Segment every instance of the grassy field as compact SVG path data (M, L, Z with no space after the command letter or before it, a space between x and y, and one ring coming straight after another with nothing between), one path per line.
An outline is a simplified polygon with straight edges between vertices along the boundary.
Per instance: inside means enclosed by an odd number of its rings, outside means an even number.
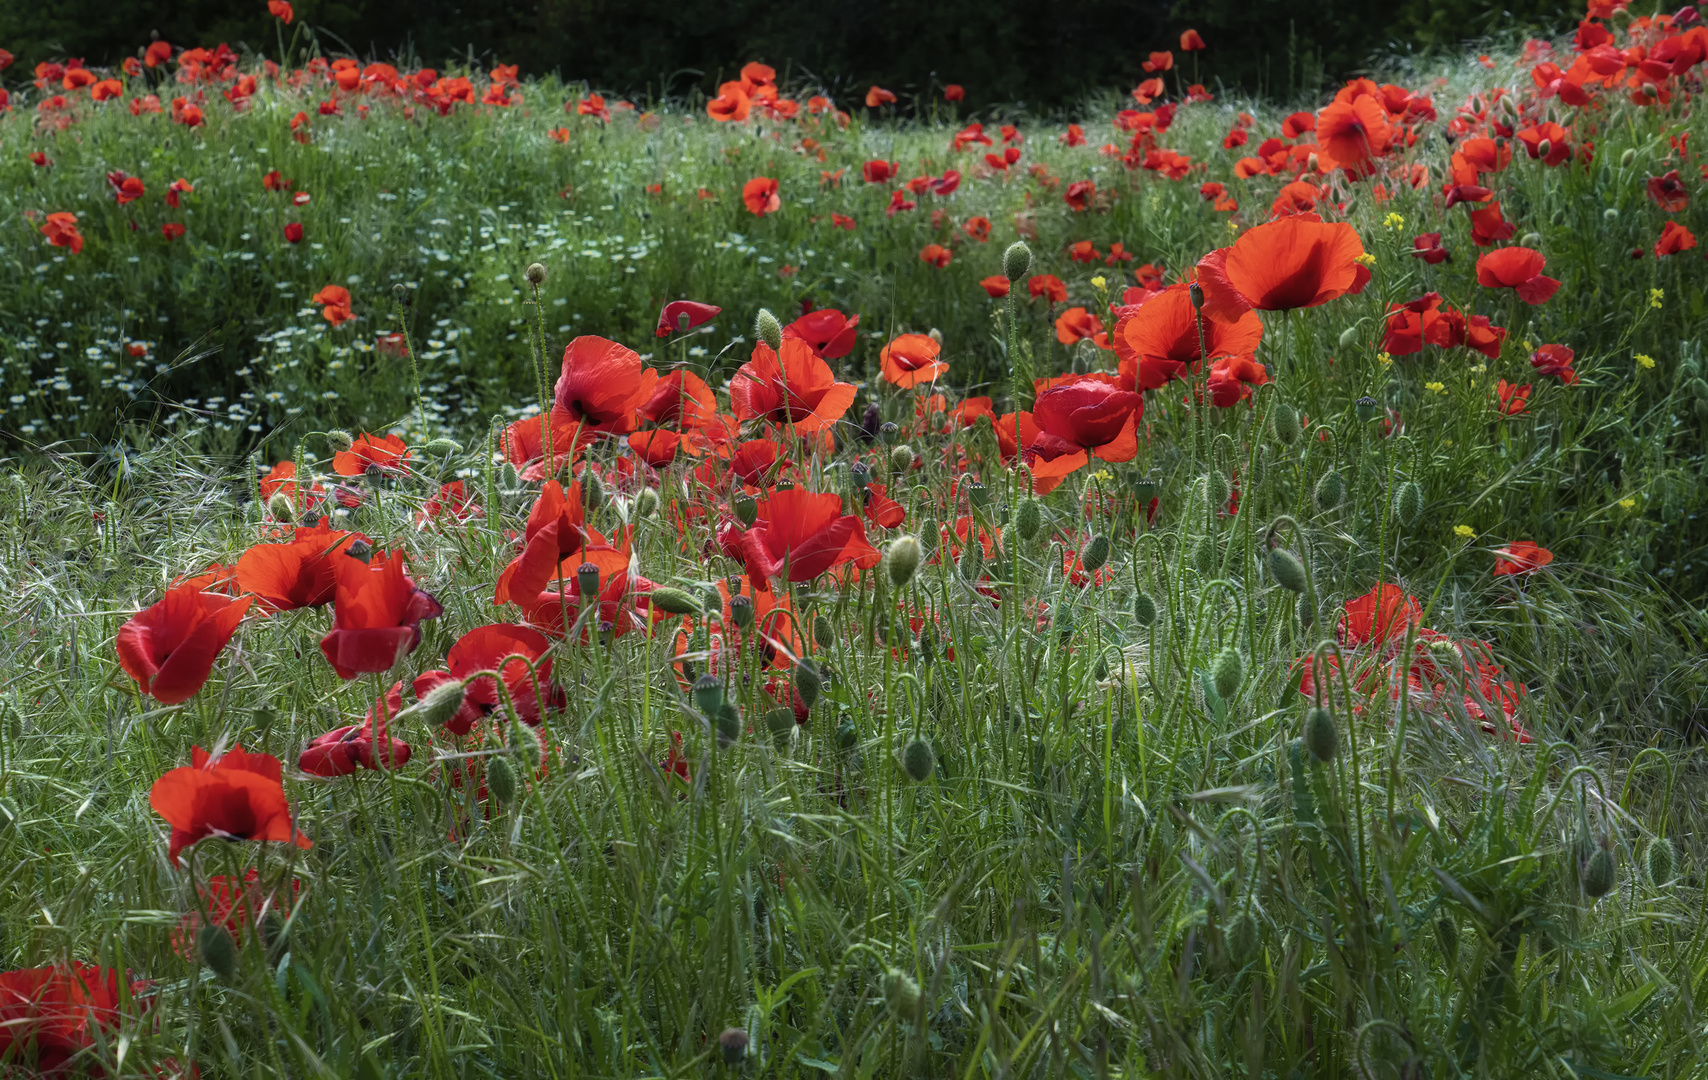
M1701 705L1704 259L1678 230L1700 221L1701 31L1616 12L1594 30L1357 86L1298 110L1189 92L1188 53L1141 96L1090 102L1077 117L957 116L953 102L828 103L753 76L710 107L623 104L498 72L414 73L189 54L138 71L16 79L0 127L0 421L11 466L0 483L0 560L9 581L0 705L0 1066L133 1076L569 1076L1692 1077L1704 1074Z

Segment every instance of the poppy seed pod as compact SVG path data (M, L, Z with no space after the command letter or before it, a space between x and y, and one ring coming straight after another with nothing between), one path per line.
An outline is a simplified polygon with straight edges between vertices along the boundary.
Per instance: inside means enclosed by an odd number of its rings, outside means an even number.
M1340 348L1345 349L1353 347L1356 343L1358 339L1358 329L1355 324L1354 326L1350 326L1343 330L1339 336L1338 343Z
M749 1042L749 1037L746 1031L740 1028L728 1028L721 1033L718 1040L722 1057L725 1063L732 1066L739 1064L745 1059Z
M465 703L466 689L460 680L453 679L434 686L419 702L421 714L429 726L442 726L450 722Z
M203 964L223 980L229 980L236 974L237 962L236 944L231 934L224 926L215 923L202 926L197 936L197 952Z
M699 604L693 595L685 590L669 587L656 587L649 593L652 608L674 615L694 615L700 612Z
M1041 505L1035 498L1029 497L1021 501L1016 509L1015 523L1020 539L1029 542L1038 536L1043 526Z
M760 308L755 318L754 331L755 337L766 344L775 352L781 349L782 327L775 315L765 308Z
M1676 858L1674 848L1670 841L1664 838L1655 838L1649 845L1645 854L1646 869L1650 882L1657 887L1665 886L1673 880L1676 874Z
M902 763L904 771L908 777L916 782L924 782L932 775L935 765L935 756L931 744L923 738L916 736L906 744L902 754Z
M890 445L894 443L899 434L900 428L895 422L884 422L878 429L879 441L886 445Z
M1319 511L1325 512L1339 506L1344 494L1344 482L1337 470L1330 468L1318 481L1313 490L1313 500Z
M576 574L577 591L584 601L588 601L599 596L599 568L595 563L585 562L578 567Z
M527 281L535 285L543 284L547 278L547 269L543 264L536 262L530 264L526 269L524 275Z
M813 708L821 694L822 681L818 672L810 663L803 661L796 664L793 673L793 682L794 688L801 701L809 711Z
M1131 483L1132 490L1141 508L1147 507L1151 501L1159 497L1161 488L1161 479L1157 476L1153 474L1134 477Z
M1197 281L1193 281L1189 286L1189 298L1194 309L1201 311L1205 301L1204 292L1202 286Z
M911 447L904 443L895 445L890 451L889 460L889 467L892 474L906 472L913 464L915 455Z
M1243 660L1237 649L1232 646L1223 648L1217 656L1213 666L1213 677L1218 695L1225 700L1232 698L1243 681Z
M855 486L862 491L869 486L871 478L871 470L865 462L856 461L849 468L850 479Z
M1155 601L1148 592L1139 591L1134 599L1133 611L1135 620L1141 626L1150 627L1155 623L1158 616L1158 611Z
M1307 749L1316 760L1323 763L1331 761L1337 754L1339 741L1338 730L1332 715L1327 709L1319 706L1307 711L1304 726L1304 742Z
M372 556L372 547L363 540L355 540L344 549L350 557L365 563L369 562Z
M748 596L736 596L731 598L729 604L731 619L739 628L745 630L751 627L754 621L753 601Z
M887 550L886 561L889 579L892 585L898 589L904 588L914 577L922 558L922 549L918 539L910 535L904 535L891 542Z
M1082 569L1087 573L1094 574L1108 562L1111 548L1110 539L1105 535L1099 534L1092 537L1080 554L1079 559Z
M900 1021L910 1021L916 1018L921 1000L920 988L915 980L901 971L891 968L883 974L881 985L886 1005L893 1017Z
M348 431L341 429L332 429L325 433L325 437L330 448L336 451L349 451L354 444L354 437Z
M736 517L744 527L751 527L757 519L757 503L755 497L744 494L736 497L733 501L733 510Z
M709 715L719 710L725 701L725 692L723 684L713 675L707 674L702 676L693 684L692 691L695 706L700 712Z
M990 491L981 481L972 480L967 483L966 487L969 504L981 510L988 507L990 500Z
M1302 561L1290 550L1283 548L1275 548L1268 552L1266 559L1271 574L1281 587L1296 594L1303 594L1307 588L1307 574Z
M1400 485L1395 495L1394 510L1402 525L1411 526L1421 514L1424 506L1424 499L1420 485L1413 481L1407 481Z
M728 746L738 742L743 732L742 716L738 707L734 702L725 701L719 708L715 716L715 725L720 745Z
M1616 883L1616 865L1612 851L1608 847L1603 846L1597 848L1584 866L1581 877L1581 883L1584 894L1592 899L1598 899L1611 891Z
M1299 414L1291 405L1284 402L1276 406L1271 418L1271 428L1276 438L1284 445L1291 446L1303 435Z
M962 577L968 581L976 581L983 573L983 549L978 537L970 534L964 546L958 565Z
M1365 395L1357 399L1354 404L1355 414L1360 422L1366 423L1375 418L1379 410L1379 403L1373 396Z
M813 623L813 639L820 649L830 649L834 643L834 632L830 622L824 615L817 615Z
M1621 168L1630 167L1636 159L1637 153L1636 148L1627 148L1621 156L1620 160Z
M509 806L514 800L517 793L517 776L507 754L497 754L489 758L486 769L486 783L487 789L499 806Z
M1031 265L1032 255L1028 246L1022 241L1016 241L1005 250L1003 258L1004 273L1011 284L1017 282L1026 277Z

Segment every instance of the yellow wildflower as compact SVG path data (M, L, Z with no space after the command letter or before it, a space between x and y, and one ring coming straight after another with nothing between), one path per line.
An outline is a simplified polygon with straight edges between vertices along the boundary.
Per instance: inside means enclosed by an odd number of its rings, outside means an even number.
M1446 389L1442 382L1429 382L1424 385L1426 390L1439 394L1446 394Z
M1654 309L1661 309L1665 294L1664 289L1658 288L1651 288L1649 292L1649 306Z
M1392 365L1393 360L1392 356L1386 351L1378 353L1377 359L1384 367Z
M1374 265L1376 261L1376 257L1372 254L1368 252L1364 252L1355 257L1355 261L1360 263L1368 267Z
M1652 357L1646 354L1638 353L1634 357L1636 363L1643 368L1647 370L1655 368L1656 362Z
M1626 498L1619 501L1618 505L1623 509L1629 511L1635 508L1636 502L1634 498Z
M1476 535L1473 529L1466 525L1461 524L1455 526L1453 532L1462 539L1469 540L1474 539Z
M1107 283L1105 278L1101 275L1091 278L1091 283L1094 288L1101 289L1105 288Z

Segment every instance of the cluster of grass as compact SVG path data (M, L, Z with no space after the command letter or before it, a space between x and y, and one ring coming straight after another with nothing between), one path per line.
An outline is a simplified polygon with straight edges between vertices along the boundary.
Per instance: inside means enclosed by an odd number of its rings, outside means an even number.
M26 141L55 162L0 161L7 428L32 451L0 485L0 559L15 594L0 623L8 663L0 708L0 846L12 869L0 905L0 968L87 958L152 980L151 1007L86 1052L120 1076L194 1060L204 1075L353 1076L1698 1076L1704 930L1699 761L1686 745L1701 694L1695 612L1668 589L1697 580L1701 259L1630 259L1660 228L1642 185L1693 117L1611 101L1592 163L1550 169L1521 155L1499 178L1502 202L1565 285L1548 305L1526 309L1477 289L1467 223L1434 202L1445 145L1434 130L1398 156L1438 170L1422 189L1330 185L1375 260L1366 293L1268 321L1273 385L1201 422L1174 387L1151 396L1136 460L1084 470L1035 504L986 425L946 434L875 376L877 346L900 330L941 330L953 386L1005 395L1010 358L1040 374L1104 366L1090 345L1060 346L1040 300L1008 328L980 286L1024 213L1038 264L1098 311L1128 268L1070 262L1079 239L1179 269L1238 231L1196 189L1055 140L1063 125L1025 124L1025 158L1050 174L977 177L941 122L721 127L660 108L657 121L565 119L559 86L528 84L523 105L406 120L387 110L317 120L305 145L287 123L318 96L271 90L195 131L110 108ZM919 533L934 556L896 587L889 567L786 587L823 687L804 724L778 722L763 657L751 649L720 672L744 723L724 742L683 683L673 632L553 649L568 706L547 716L547 771L511 800L479 802L416 713L398 723L418 756L401 771L285 782L312 848L206 842L174 867L146 792L196 746L243 744L293 763L308 737L356 721L388 680L432 668L468 629L512 617L490 601L538 490L491 460L487 418L522 415L534 377L529 328L544 323L548 357L575 332L601 332L645 349L660 302L684 296L724 304L726 315L652 360L692 364L719 387L748 355L752 309L813 302L863 314L860 344L838 367L906 445L863 445L844 424L834 457L788 442L799 485L860 502L856 460L908 511L876 544ZM248 620L193 700L165 708L138 694L113 655L116 629L176 576L232 560L279 528L255 490L252 463L291 456L325 476L341 423L380 431L393 422L414 441L450 434L468 445L345 483L367 496L335 519L394 549L446 609L392 676L341 683L319 656L325 609ZM681 462L610 485L586 510L602 534L632 525L635 571L697 595L741 569L707 535L725 511ZM1446 701L1397 670L1300 695L1300 662L1375 663L1370 647L1334 641L1343 606L1379 582L1405 587L1442 639L1425 647ZM215 972L173 936L209 878L253 867L289 908ZM1498 361L1456 350L1381 356L1383 306L1429 289L1511 331ZM1221 142L1240 106L1187 104L1165 139L1232 188L1245 222L1264 218L1279 179L1236 180ZM890 188L857 179L870 158L969 173L958 191L889 217ZM412 331L433 418L415 419L409 365L371 348L400 316ZM1474 668L1481 657L1524 688L1514 717L1536 740L1517 743ZM49 249L22 211L82 210L83 252ZM955 558L934 525L967 517L999 538L991 559ZM1567 387L1531 374L1526 343L1570 344L1581 381ZM1497 544L1541 541L1557 560L1520 578L1490 576ZM1492 77L1470 61L1430 89L1444 115ZM332 329L305 300L328 283L350 288L358 320ZM484 510L466 522L419 512L454 478ZM742 183L778 177L784 211L758 219L740 205ZM115 167L145 178L150 199L119 209L104 188ZM1419 232L1441 231L1455 259L1429 267L1406 254ZM1496 379L1535 384L1523 414L1492 409ZM1077 213L1060 196L1082 178L1119 197ZM1276 545L1310 568L1303 595L1272 569ZM276 167L312 196L302 208L260 183ZM607 439L588 458L613 479L625 444ZM180 175L197 189L169 214L155 196ZM534 259L550 268L537 309L520 273ZM1073 559L1107 552L1101 579L1075 582ZM954 237L949 266L923 264L919 247ZM996 223L988 245L959 230L978 213ZM1277 129L1281 112L1248 104L1258 133ZM667 766L678 734L689 783Z

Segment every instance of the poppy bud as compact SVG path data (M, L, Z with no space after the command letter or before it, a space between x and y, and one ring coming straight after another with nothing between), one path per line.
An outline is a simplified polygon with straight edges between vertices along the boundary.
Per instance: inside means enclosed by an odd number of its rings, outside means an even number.
M846 717L838 725L836 731L836 743L839 749L846 751L852 750L858 743L858 730L851 717Z
M1199 282L1193 281L1189 286L1189 298L1195 310L1201 311L1205 301L1203 289Z
M1274 548L1267 553L1266 561L1271 573L1277 583L1287 590L1296 594L1303 594L1307 587L1307 574L1302 562L1293 552L1284 548Z
M879 440L886 445L890 445L894 443L899 434L899 426L893 422L885 422L878 428Z
M964 579L970 582L975 581L983 574L983 553L982 544L975 530L970 530L959 561L959 570Z
M916 981L906 974L895 969L889 969L883 975L881 985L886 1004L892 1016L899 1021L911 1021L917 1017L921 996L920 989Z
M599 570L596 564L589 562L585 562L578 567L576 574L576 581L578 593L582 598L590 599L596 597L599 592Z
M1604 221L1611 223L1617 221L1619 216L1619 212L1617 208L1613 207L1607 207L1603 213Z
M1158 613L1155 601L1148 592L1139 591L1134 599L1133 611L1135 620L1139 625L1147 627L1152 626L1156 621Z
M1053 612L1055 628L1061 640L1066 643L1071 637L1075 628L1075 621L1073 608L1070 604L1063 602L1056 602Z
M917 736L905 745L902 756L902 763L904 771L908 777L916 782L924 782L932 775L935 765L935 757L932 745L926 740Z
M691 690L695 706L700 712L709 715L718 711L724 703L725 693L723 684L713 675L707 673L695 681Z
M754 619L753 603L749 597L742 595L731 597L729 604L732 621L740 628L744 630L752 626Z
M1339 337L1338 342L1340 348L1345 349L1353 347L1357 341L1358 335L1358 327L1356 325L1348 327L1342 331Z
M604 506L606 501L606 493L603 485L598 476L589 471L584 474L582 491L583 495L583 501L587 509L593 510Z
M1439 946L1450 962L1456 961L1459 942L1459 927L1451 920L1444 917L1436 921L1435 927Z
M754 326L754 333L755 337L766 344L774 351L780 350L782 329L780 324L775 315L765 308L761 308L757 313Z
M422 452L431 456L448 458L462 452L463 448L459 442L446 438L435 438L421 447Z
M1302 435L1299 413L1289 404L1282 402L1277 405L1271 416L1271 427L1275 436L1283 445L1290 446L1297 442Z
M820 649L830 649L834 643L834 633L830 622L824 615L819 615L814 618L813 629L813 639Z
M1099 534L1092 537L1078 557L1082 568L1086 573L1094 574L1108 562L1111 546L1109 539L1106 535Z
M733 502L733 509L736 517L744 527L752 527L757 517L757 503L754 496L744 494L736 497Z
M1344 483L1338 471L1331 468L1318 480L1313 492L1313 499L1319 511L1325 512L1339 506L1344 493Z
M499 806L507 806L515 799L517 792L517 776L507 754L496 754L488 759L485 778L487 790Z
M720 1050L725 1064L733 1066L741 1064L746 1055L749 1042L748 1032L740 1028L728 1028L719 1035Z
M234 976L237 966L236 943L226 928L216 923L202 926L197 936L197 951L202 963L222 979L229 980Z
M1420 485L1413 481L1407 481L1400 485L1395 495L1394 510L1402 525L1409 526L1415 522L1422 512L1424 505L1424 500Z
M1355 414L1360 422L1366 423L1375 418L1379 410L1379 402L1373 397L1365 394L1354 402Z
M290 523L294 518L294 507L290 498L282 491L277 491L268 501L268 511L273 520L286 523Z
M1228 931L1227 938L1230 952L1235 961L1242 963L1253 955L1260 942L1260 929L1256 919L1248 909L1236 916Z
M781 706L767 711L764 724L778 746L782 746L797 727L793 708L789 706Z
M369 544L362 540L358 539L349 544L345 549L346 553L351 557L368 564L372 554L372 549Z
M1635 160L1637 153L1636 148L1628 148L1622 153L1620 161L1622 169L1630 167Z
M1035 498L1027 497L1020 502L1016 510L1015 523L1021 540L1029 542L1038 536L1043 526L1041 505Z
M1206 534L1197 541L1192 553L1192 566L1201 577L1209 578L1220 568L1221 558L1214 536Z
M1318 173L1321 171L1317 152L1311 152L1308 157L1308 168L1311 173Z
M927 516L920 524L917 536L921 546L922 555L929 556L934 552L941 537L939 525L933 517Z
M1520 239L1520 244L1525 247L1534 248L1541 244L1542 238L1539 233L1531 232L1523 235Z
M500 486L509 492L521 488L522 482L519 472L514 464L507 461L500 470L499 481Z
M325 437L331 449L338 451L347 451L353 446L354 438L349 432L342 429L332 429L325 433Z
M659 508L661 504L660 496L655 489L648 487L641 490L636 497L634 503L634 510L637 516L642 518L651 517Z
M914 461L914 453L909 445L903 443L895 446L891 449L889 457L889 467L892 474L904 473L911 467Z
M720 745L728 746L738 742L743 732L742 718L738 706L732 702L724 701L717 711L715 718L716 729Z
M804 705L810 711L820 696L822 688L822 679L812 664L804 661L796 664L793 673L793 681L794 689Z
M430 726L442 726L450 721L464 705L466 689L460 680L452 680L441 683L430 690L419 702L421 715Z
M394 285L392 289L395 301L404 304L408 303L408 289L404 284L400 283Z
M1224 700L1232 697L1243 681L1243 659L1236 648L1229 646L1221 650L1214 661L1213 676L1217 692Z
M940 346L943 341L943 334L938 328L933 327L928 331L927 336Z
M1332 760L1338 752L1338 732L1333 716L1326 708L1314 707L1307 712L1304 727L1304 741L1307 749L1317 761L1326 763Z
M1582 872L1581 883L1584 894L1592 899L1598 899L1611 891L1616 883L1616 865L1612 851L1606 845L1597 848L1586 863Z
M1657 887L1665 886L1674 879L1676 872L1676 860L1674 848L1670 841L1664 838L1655 838L1647 847L1645 860L1647 873L1651 883Z
M526 269L524 275L527 281L535 285L543 284L547 277L547 269L543 264L536 262L530 264Z
M1206 506L1213 514L1226 507L1232 493L1229 479L1218 471L1212 471L1206 475Z
M910 535L904 535L891 542L888 548L886 558L889 580L896 589L904 588L914 577L922 557L922 551L919 539Z
M881 420L881 410L879 404L875 401L869 401L862 416L860 431L861 440L868 443L876 440Z
M1004 273L1010 283L1018 282L1026 276L1031 266L1032 255L1028 246L1022 241L1017 240L1005 250L1003 258Z
M924 624L921 628L916 644L920 661L925 664L932 664L936 658L936 640L930 624Z
M700 613L700 607L694 596L685 590L668 587L655 587L649 595L651 607L673 615L693 615Z
M276 960L285 942L288 926L285 918L277 909L269 909L260 921L260 929L263 945L270 958Z

